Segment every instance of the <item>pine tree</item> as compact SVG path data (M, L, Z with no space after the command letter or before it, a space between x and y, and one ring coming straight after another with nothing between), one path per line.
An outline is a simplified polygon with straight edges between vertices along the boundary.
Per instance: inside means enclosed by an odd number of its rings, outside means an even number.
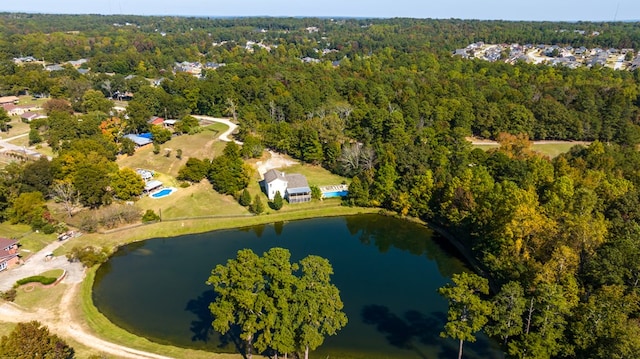
M261 199L260 195L256 195L253 202L250 207L251 212L257 215L263 213L265 209Z
M274 197L274 199L272 203L272 208L275 210L280 210L283 206L283 199L280 193L280 191L277 191Z
M240 204L245 207L249 206L251 203L251 196L248 190L245 188L242 192L239 198L239 204Z

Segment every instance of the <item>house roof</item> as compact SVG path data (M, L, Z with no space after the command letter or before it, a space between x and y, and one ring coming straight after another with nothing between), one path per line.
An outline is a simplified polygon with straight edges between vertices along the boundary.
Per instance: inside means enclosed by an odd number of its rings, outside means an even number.
M160 181L156 180L151 180L151 181L146 182L144 190L147 191L149 191L159 187L163 185L164 184Z
M301 187L297 188L287 188L287 190L288 194L292 195L301 194L307 194L311 192L311 191L310 187Z
M154 116L147 120L147 123L152 124L162 124L164 121L164 119L160 117Z
M21 115L22 120L23 119L25 119L30 121L34 119L45 118L48 116L33 112L26 112Z
M2 107L8 112L9 112L17 108L18 108L18 106L13 104L14 103L2 103L1 107Z
M5 97L0 97L0 104L8 103L12 103L20 101L19 100L19 98L15 96L3 96Z
M279 179L283 181L287 181L283 172L281 172L275 169L272 169L266 172L263 175L265 183L270 183L277 179Z
M3 250L16 244L17 244L17 240L5 238L0 238L0 250Z
M288 181L287 190L289 193L293 193L292 190L299 189L311 191L310 190L307 180L305 176L301 174L288 174L286 175L285 176L287 183Z
M133 134L127 134L122 137L127 138L131 140L138 146L143 146L149 144L153 142L151 139L143 137Z

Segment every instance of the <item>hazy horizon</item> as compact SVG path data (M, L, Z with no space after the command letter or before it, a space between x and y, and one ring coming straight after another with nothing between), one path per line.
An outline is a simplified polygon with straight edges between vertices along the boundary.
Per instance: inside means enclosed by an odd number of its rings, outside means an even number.
M502 0L491 0L480 2L476 0L454 0L443 2L401 0L378 2L373 3L361 0L348 1L326 0L322 2L306 2L291 0L240 0L233 2L204 2L200 0L184 0L179 2L163 0L139 0L135 1L105 0L98 2L89 2L85 0L62 0L55 2L40 0L31 0L27 2L17 2L0 4L0 12L15 12L49 14L82 14L115 15L224 17L311 17L334 18L392 18L396 17L446 19L528 21L564 21L568 22L635 21L640 18L640 1L623 0L613 3L589 0L582 1L572 0L562 1L540 0L536 2L518 2Z

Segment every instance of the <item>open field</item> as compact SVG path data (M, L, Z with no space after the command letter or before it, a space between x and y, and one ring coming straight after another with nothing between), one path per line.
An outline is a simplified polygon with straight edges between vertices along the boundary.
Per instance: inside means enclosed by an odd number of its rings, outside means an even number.
M588 146L588 143L582 142L566 142L562 143L558 142L552 142L548 143L534 143L532 146L532 150L553 158L563 153L569 152L571 148L577 145L583 145Z
M569 151L573 147L577 145L588 145L588 142L568 141L535 141L530 149L541 154L548 157L553 158L561 154ZM480 142L472 143L472 147L481 149L487 151L491 149L498 148L500 145L493 141L484 141Z
M176 177L180 168L184 165L189 157L204 159L210 159L219 155L225 147L225 143L217 139L218 134L225 130L227 126L220 124L216 124L205 127L202 132L192 135L175 136L169 141L161 145L159 154L153 154L153 145L148 145L143 148L137 150L133 156L123 156L117 160L119 167L128 167L133 169L140 168L155 170L154 171ZM176 153L178 149L182 149L182 159L176 158ZM169 157L165 155L170 151Z
M136 206L146 211L150 209L161 215L164 220L177 218L209 216L214 215L245 215L249 212L243 207L231 196L221 195L214 191L210 184L205 180L200 183L195 184L185 188L177 187L177 184L170 184L170 179L161 177L159 178L167 187L167 183L177 188L170 196L156 199L146 196L136 202Z
M51 287L45 287L37 283L28 283L17 288L17 294L15 303L24 309L31 311L35 311L39 308L57 308L57 303L59 303L66 288L66 285L61 284Z

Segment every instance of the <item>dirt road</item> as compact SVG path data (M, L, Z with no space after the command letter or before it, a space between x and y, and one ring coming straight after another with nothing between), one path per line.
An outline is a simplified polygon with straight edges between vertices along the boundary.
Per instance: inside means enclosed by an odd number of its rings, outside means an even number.
M64 242L55 241L40 251L29 257L22 265L0 273L0 291L10 289L17 280L26 277L39 274L52 269L64 269L68 273L59 285L65 285L66 289L57 308L39 308L33 311L26 310L13 303L0 301L0 322L22 322L36 320L44 324L53 332L64 338L70 337L86 346L120 358L141 359L169 359L169 357L141 351L130 348L103 340L89 333L81 324L80 318L73 317L71 307L76 306L79 295L79 289L85 274L84 267L79 263L71 263L63 256L49 258L51 253Z

